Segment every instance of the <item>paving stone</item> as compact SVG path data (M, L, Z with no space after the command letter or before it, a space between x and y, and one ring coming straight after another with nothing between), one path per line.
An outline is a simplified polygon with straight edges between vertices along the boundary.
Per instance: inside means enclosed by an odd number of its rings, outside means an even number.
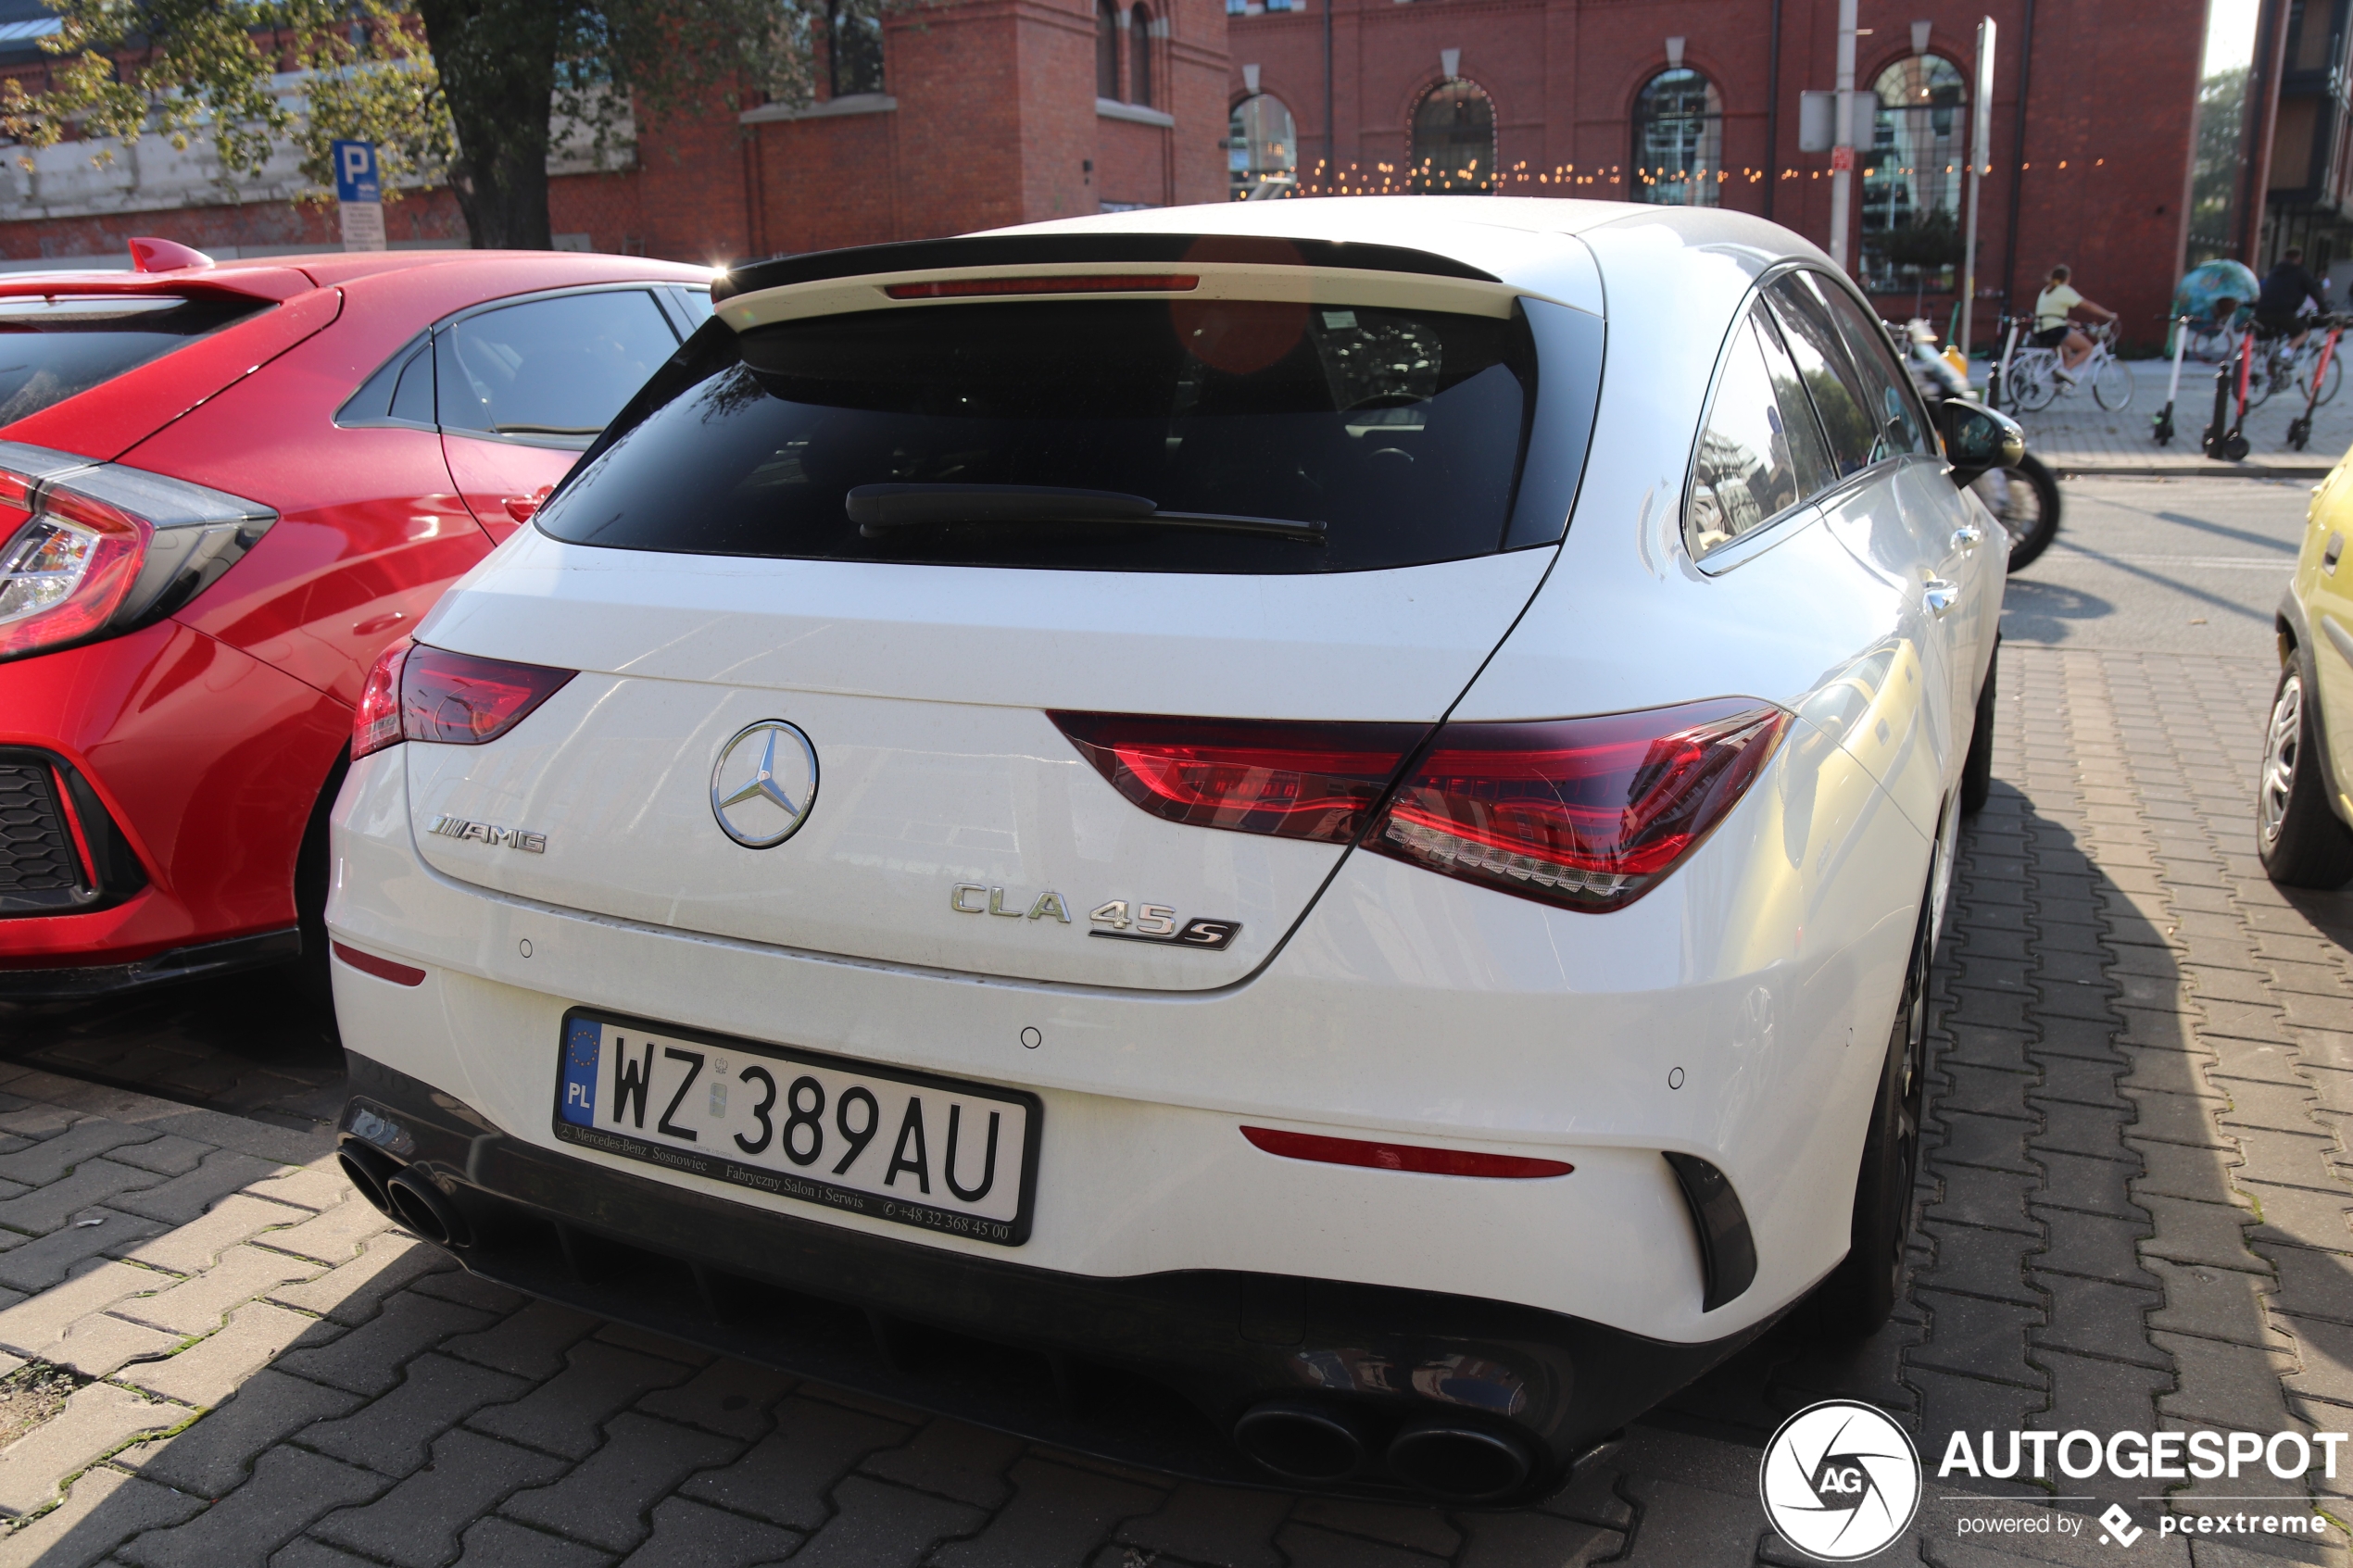
M1735 1496L1676 1483L1636 1481L1629 1484L1642 1509L1624 1562L1638 1568L1723 1568L1752 1562L1756 1542L1767 1527L1754 1493Z
M2297 1186L2324 1191L2336 1189L2338 1179L2333 1164L2338 1154L2334 1138L2325 1133L2297 1134L2249 1129L2239 1135L2241 1163L2233 1175L2239 1182Z
M1110 1538L1122 1521L1158 1510L1165 1495L1160 1490L1120 1482L1108 1476L1049 1463L1033 1458L1016 1462L1010 1474L1016 1489L1014 1499L996 1512L974 1537L939 1547L930 1561L942 1568L1047 1568L1057 1563L1082 1568L1097 1545Z
M1914 1347L1905 1353L1905 1363L2039 1387L2045 1382L2042 1374L2026 1363L2025 1353L2028 1330L2043 1322L2043 1309L1923 1288L1915 1291L1913 1298L1931 1313L1931 1332L1925 1343Z
M2196 1203L2143 1192L2139 1198L2156 1223L2155 1234L2141 1243L2141 1255L2188 1263L2200 1263L2261 1273L2265 1265L2246 1248L2245 1227L2256 1220L2251 1210L2220 1203Z
M125 1145L109 1151L109 1157L120 1162L134 1165L170 1177L194 1171L208 1154L214 1152L214 1146L175 1135L164 1135L145 1142Z
M185 1336L206 1335L220 1326L229 1311L289 1280L308 1278L321 1272L318 1264L245 1244L226 1251L215 1267L162 1291L117 1302L112 1311L117 1315Z
M1972 1067L1963 1063L1947 1063L1942 1073L1946 1084L1938 1096L1940 1104L1958 1113L2015 1117L2031 1117L2025 1096L2033 1085L2033 1079L2025 1074Z
M269 1298L296 1309L315 1312L341 1324L357 1325L373 1318L385 1300L426 1274L456 1270L456 1263L439 1248L396 1231L381 1234L367 1242L359 1257L301 1283L271 1291Z
M409 1288L480 1310L503 1314L518 1311L529 1303L529 1298L459 1268L445 1273L419 1275Z
M0 1311L0 1348L28 1356L57 1339L71 1323L138 1292L167 1287L175 1283L169 1275L119 1262L105 1262L81 1273L64 1285Z
M283 1363L286 1371L359 1393L375 1395L388 1390L398 1379L400 1367L419 1353L458 1335L481 1328L486 1315L453 1303L405 1292L390 1299L374 1318L325 1344L312 1342L288 1355Z
M1154 1554L1162 1553L1210 1568L1284 1568L1282 1557L1273 1548L1272 1537L1293 1504L1289 1495L1187 1482L1178 1484L1156 1512L1130 1518L1120 1526L1116 1539Z
M2171 1370L2171 1361L2146 1344L2147 1313L2164 1304L2160 1293L2119 1281L2038 1271L2029 1275L2029 1284L2047 1293L2050 1303L2046 1321L2030 1329L2027 1336L2032 1345L2120 1359Z
M683 1386L654 1390L637 1401L635 1408L648 1413L747 1441L762 1436L770 1426L769 1408L792 1388L796 1380L786 1374L756 1364L730 1360L715 1361ZM936 1486L925 1488L958 1495L948 1487Z
M256 1459L277 1442L319 1422L349 1412L360 1403L359 1397L266 1368L246 1379L232 1396L182 1432L159 1441L138 1445L119 1456L116 1462L158 1483L201 1498L217 1499L245 1479Z
M1927 1163L1940 1169L1949 1164L1978 1165L2038 1176L2041 1168L2029 1158L2028 1143L2038 1129L2035 1122L2021 1119L1968 1115L1949 1111L1931 1098L1927 1115L1944 1129L1941 1145L1926 1153Z
M2271 1282L2262 1275L2200 1264L2181 1264L2151 1258L2146 1266L2159 1279L2166 1303L2148 1318L2151 1328L2261 1348L2287 1348L2287 1342L2270 1323L2264 1297Z
M2152 1224L2138 1218L2126 1220L2078 1210L2037 1208L2034 1215L2045 1224L2049 1240L2048 1249L2038 1261L2040 1267L2050 1272L2083 1274L2127 1284L2150 1285L2156 1283L2140 1269L2137 1244L2151 1235Z
M775 1430L730 1466L694 1476L680 1488L682 1495L798 1530L818 1531L828 1518L827 1494L871 1452L903 1442L909 1429L901 1424L797 1396L777 1406Z
M203 1216L214 1203L253 1183L273 1175L283 1168L275 1163L232 1150L219 1150L206 1157L197 1168L121 1198L113 1206L173 1225L188 1223Z
M2300 1320L2283 1315L2273 1321L2295 1337L2294 1353L2300 1369L2283 1379L2288 1391L2304 1399L2323 1400L2340 1406L2353 1407L2353 1327L2319 1320Z
M716 1359L713 1353L668 1336L620 1322L605 1322L596 1330L593 1336L601 1343L617 1346L641 1354L675 1361L696 1368L706 1367Z
M2145 1173L2131 1184L2136 1197L2155 1196L2177 1198L2192 1201L2216 1203L2235 1201L2231 1178L2238 1167L2236 1148L2191 1147L2162 1142L2132 1140L2129 1147L2145 1160Z
M2025 1258L2041 1252L2043 1241L2033 1236L1969 1225L1943 1225L1931 1223L1920 1225L1919 1235L1934 1246L1934 1267L1918 1270L1917 1283L1927 1286L1945 1285L2040 1310L2042 1299L2024 1285Z
M515 1491L551 1481L566 1468L564 1461L460 1429L447 1433L434 1444L432 1462L401 1481L372 1502L328 1516L310 1532L322 1540L407 1568L435 1568L458 1553L459 1536L466 1526Z
M598 1319L556 1303L535 1300L493 1327L456 1337L444 1346L445 1352L535 1381L554 1376L563 1369L568 1348L598 1326Z
M1465 1514L1462 1521L1467 1543L1456 1561L1459 1568L1525 1568L1529 1563L1542 1563L1547 1568L1580 1568L1616 1557L1627 1538L1619 1533L1533 1512Z
M56 1184L76 1166L126 1145L152 1142L158 1133L97 1117L79 1121L31 1147L0 1156L0 1178L38 1188ZM0 1118L0 1130L31 1136L29 1128L54 1124L65 1113L47 1108L36 1108L40 1114L12 1113L10 1118Z
M44 1236L119 1198L126 1199L138 1187L155 1185L165 1179L155 1173L94 1157L77 1165L70 1174L17 1198L0 1201L0 1226L32 1236Z
M1459 1534L1438 1511L1311 1496L1300 1499L1291 1515L1295 1522L1440 1556L1451 1556L1462 1544Z
M279 1173L249 1184L244 1190L250 1195L318 1211L330 1209L355 1196L354 1190L331 1154L308 1166L282 1169Z
M1917 1368L1906 1371L1906 1381L1920 1395L1919 1435L1922 1450L1939 1452L1954 1429L1969 1431L2025 1429L2035 1424L2028 1415L2042 1409L2049 1397L2044 1390Z
M72 1485L65 1503L0 1540L0 1568L83 1568L107 1556L123 1542L146 1531L166 1529L189 1518L206 1506L201 1500L104 1466L87 1472Z
M2353 1253L2353 1227L2347 1224L2348 1210L2353 1210L2353 1189L2342 1189L2334 1194L2240 1179L2238 1189L2261 1208L2261 1222L2250 1235L2257 1240L2284 1242L2315 1249Z
M0 1253L0 1286L29 1293L42 1292L61 1282L92 1258L130 1248L165 1228L159 1223L102 1209L82 1218L100 1217L102 1223L93 1226L69 1225Z
M129 1261L185 1274L208 1269L224 1250L275 1227L297 1223L308 1216L305 1210L242 1193L224 1198L198 1219L160 1233L121 1249L118 1255Z
M465 1530L461 1537L461 1551L451 1568L604 1568L616 1561L611 1554L495 1516L478 1521Z
M601 1425L648 1390L685 1383L690 1373L682 1365L591 1340L573 1345L564 1370L516 1402L489 1408L470 1423L477 1430L547 1451L581 1459L598 1447Z
M2114 1064L2077 1058L2053 1057L2040 1062L2044 1081L2030 1093L2038 1107L2045 1101L2059 1101L2102 1108L2120 1108L2126 1103L2116 1088L2120 1070Z
M368 1560L330 1546L307 1537L298 1537L268 1558L269 1568L376 1568Z
M2040 1236L2039 1226L2027 1216L2027 1197L2041 1185L2041 1179L2034 1174L1956 1164L1938 1168L1943 1194L1927 1210L1927 1217L1942 1222L1975 1224Z
M2145 1212L2131 1202L2127 1185L2141 1173L2141 1162L2128 1153L2122 1159L2101 1159L2045 1150L2037 1157L2047 1173L2036 1196L2045 1204L2137 1220L2145 1218Z
M271 1234L269 1246L332 1265L344 1263L358 1256L360 1247L371 1237L394 1227L394 1223L354 1194L297 1225Z
M2263 1255L2277 1269L2276 1285L2269 1286L2274 1309L2297 1316L2353 1323L2353 1272L2340 1255L2310 1251L2298 1248L2271 1246L2265 1248Z
M272 1361L313 1326L313 1321L262 1302L237 1309L220 1330L186 1349L159 1361L137 1364L123 1370L121 1380L166 1398L196 1406L210 1406L220 1402L259 1369Z
M19 1516L48 1506L57 1499L58 1484L136 1436L175 1427L195 1413L184 1407L147 1400L129 1390L95 1382L75 1390L57 1413L0 1452L0 1511Z
M850 1476L835 1489L838 1512L790 1559L794 1568L914 1568L937 1542L971 1534L987 1518L979 1510L859 1476Z
M428 1351L406 1362L400 1384L354 1415L311 1426L302 1436L305 1446L391 1476L406 1476L428 1461L431 1444L445 1432L485 1406L520 1398L530 1386L522 1379Z
M862 1467L868 1474L985 1508L996 1508L1011 1495L1012 1484L1007 1472L1026 1446L1018 1439L945 1417L924 1427L903 1447L881 1450L870 1455Z
M516 1494L503 1508L506 1515L617 1552L629 1551L648 1537L650 1508L693 1473L731 1460L743 1447L738 1441L626 1411L607 1423L605 1444L554 1485Z
M69 1324L58 1338L36 1351L37 1359L92 1378L110 1378L127 1365L169 1354L183 1336L102 1312L91 1314Z
M2233 1148L2217 1122L2225 1103L2219 1099L2199 1098L2189 1093L2154 1091L2127 1086L2122 1092L2137 1110L2130 1130L2134 1139L2151 1142L2167 1142L2214 1148Z
M625 1560L625 1568L752 1568L793 1554L804 1537L796 1533L673 1496L652 1510L652 1537Z
M2179 1390L2158 1398L2158 1414L2183 1423L2261 1431L2277 1431L2290 1424L2282 1380L2293 1368L2293 1359L2284 1353L2152 1331L2150 1342L2176 1358Z
M374 1496L387 1485L382 1477L297 1449L280 1447L260 1455L251 1478L188 1523L145 1534L117 1550L120 1558L141 1568L218 1568L261 1563L322 1513Z
M2090 1357L2038 1348L2034 1359L2049 1372L2051 1393L2048 1407L2034 1419L2038 1427L2061 1431L2085 1429L2104 1434L2125 1429L2146 1431L2156 1424L2154 1400L2172 1397L2177 1376L2171 1369L2125 1363L2103 1357Z

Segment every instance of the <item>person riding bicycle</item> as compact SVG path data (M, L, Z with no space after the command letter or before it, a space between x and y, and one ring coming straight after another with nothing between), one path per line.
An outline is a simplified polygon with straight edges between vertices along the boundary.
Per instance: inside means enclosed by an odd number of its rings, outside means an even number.
M2116 320L2115 313L2084 297L2070 286L2071 268L2063 264L2051 269L2045 289L2036 296L2033 316L2034 332L2029 341L2035 346L2056 348L2059 358L2057 375L2070 385L2074 384L2073 371L2093 351L2093 341L2070 320L2070 313L2081 308L2106 323Z
M2308 329L2303 317L2308 301L2313 309L2324 313L2330 308L2325 286L2304 268L2302 247L2292 245L2263 281L2254 309L2259 334L2267 338L2291 337L2291 346L2301 347Z

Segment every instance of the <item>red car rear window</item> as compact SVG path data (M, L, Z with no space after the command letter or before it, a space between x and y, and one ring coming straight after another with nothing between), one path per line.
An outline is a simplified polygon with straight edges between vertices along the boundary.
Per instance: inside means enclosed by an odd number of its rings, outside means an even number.
M264 299L217 295L189 296L123 294L0 296L0 425L11 423L103 383L188 343L267 308L274 302Z

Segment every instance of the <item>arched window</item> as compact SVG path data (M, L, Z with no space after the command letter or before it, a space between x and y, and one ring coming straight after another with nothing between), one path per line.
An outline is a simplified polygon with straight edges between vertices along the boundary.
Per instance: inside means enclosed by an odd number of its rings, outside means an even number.
M1641 200L1662 205L1714 206L1718 204L1722 164L1722 110L1718 90L1705 76L1689 68L1675 68L1654 76L1638 95L1634 116L1635 142L1633 159L1638 182L1633 194Z
M1969 120L1964 79L1954 64L1937 56L1913 56L1891 65L1877 78L1874 144L1865 155L1861 216L1861 249L1865 287L1874 290L1951 289L1964 244L1959 222Z
M1131 89L1128 101L1136 105L1148 107L1153 104L1151 14L1146 5L1137 4L1130 13L1129 43Z
M1491 192L1495 183L1496 154L1493 106L1487 93L1470 82L1455 77L1431 89L1414 110L1409 180L1413 190L1429 193Z
M1231 192L1235 199L1253 199L1295 194L1298 153L1294 118L1284 104L1271 94L1262 94L1242 100L1232 109L1228 141Z
M827 48L830 96L837 98L852 94L882 93L885 89L881 19L875 0L827 0Z
M1097 73L1097 95L1101 98L1115 100L1120 97L1119 39L1121 15L1115 0L1098 0Z

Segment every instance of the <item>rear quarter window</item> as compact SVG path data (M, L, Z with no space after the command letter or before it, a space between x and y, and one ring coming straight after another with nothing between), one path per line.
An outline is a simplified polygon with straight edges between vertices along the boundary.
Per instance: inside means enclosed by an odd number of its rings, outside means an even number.
M243 297L123 295L0 296L0 426L17 421L103 383L199 338L271 307L271 301Z
M536 522L552 536L584 544L677 553L1129 571L1293 573L1395 567L1492 553L1504 547L1537 394L1537 348L1526 317L1222 300L998 301L817 317L736 332L714 321L624 411ZM990 521L954 517L953 496L1007 492L1099 494L1125 519L1036 516L1017 505ZM852 492L870 486L925 486L949 521L884 528L852 519ZM1599 380L1598 322L1587 354L1547 357L1543 375ZM1303 525L1277 534L1221 531L1218 518ZM1132 513L1154 510L1209 522L1138 521Z

